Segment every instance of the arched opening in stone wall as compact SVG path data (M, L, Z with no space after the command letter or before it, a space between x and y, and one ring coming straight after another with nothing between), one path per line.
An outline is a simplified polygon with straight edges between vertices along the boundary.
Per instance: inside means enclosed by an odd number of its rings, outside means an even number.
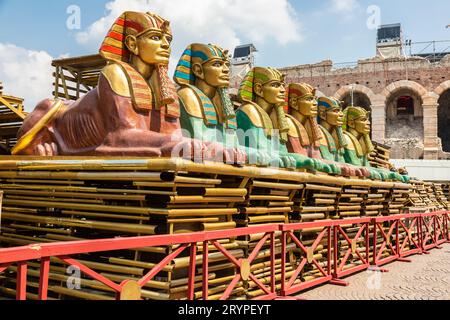
M353 105L356 106L362 107L367 110L371 112L371 102L369 98L366 94L359 92L354 92L353 97ZM352 104L352 97L351 93L349 93L345 95L343 99L342 98L343 103L342 105L344 109Z
M450 90L446 90L440 97L438 101L439 106L438 109L438 136L442 141L442 147L444 152L450 152L450 94Z
M391 154L391 158L396 159L406 158L411 159L423 159L424 139L423 103L422 99L418 93L409 88L403 88L393 93L387 98L386 121L386 133L387 145L392 146Z

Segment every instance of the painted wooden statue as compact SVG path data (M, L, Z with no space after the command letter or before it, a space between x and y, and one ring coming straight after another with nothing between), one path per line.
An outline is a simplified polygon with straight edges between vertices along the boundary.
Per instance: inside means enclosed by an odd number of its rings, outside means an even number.
M168 67L171 50L172 35L169 21L151 13L125 12L115 22L105 38L100 50L101 55L108 60L108 65L101 71L98 86L76 102L47 100L42 101L25 121L19 133L19 142L13 153L17 155L40 155L44 156L67 155L145 156L172 156L175 149L204 149L203 144L182 137L180 125L180 111L178 99L174 85L168 78Z
M346 163L344 155L345 155L345 147L347 147L347 141L344 136L343 128L342 127L344 119L344 114L339 101L332 97L320 97L318 100L318 122L323 136L320 142L320 151L323 159L330 161L334 161L342 164ZM359 176L370 177L371 175L368 169L364 167L356 167L349 163L347 166L351 176Z
M288 113L287 118L290 129L288 135L288 151L294 153L301 154L314 159L323 166L321 171L325 171L331 174L338 175L350 175L350 171L348 167L338 163L331 159L323 158L320 151L320 142L323 136L317 121L318 110L316 96L316 90L311 86L305 83L295 83L289 85L287 97L288 105Z
M368 158L369 154L375 150L370 135L371 126L368 111L361 107L349 106L344 112L344 122L343 126L345 138L347 142L345 149L344 157L346 162L358 166L363 166L367 168L371 174L371 179L382 180L395 180L403 182L409 182L409 177L395 172L371 167Z
M230 80L230 64L228 52L217 46L209 44L191 44L184 52L179 62L175 73L174 80L181 87L178 93L180 98L181 112L181 125L189 136L197 139L220 143L223 147L224 161L230 164L230 159L240 163L245 163L246 157L250 164L268 165L270 157L267 153L259 152L255 149L248 149L250 153L247 157L245 149L239 145L237 133L237 122L233 104L229 96L228 91Z
M239 96L244 104L236 111L238 127L246 132L244 138L240 137L240 143L248 147L256 148L279 158L281 167L302 168L313 170L317 170L321 169L330 171L330 168L320 162L305 155L294 153L289 153L287 146L289 135L289 124L284 109L286 93L284 77L277 69L269 68L255 67L248 73L243 81L239 90Z

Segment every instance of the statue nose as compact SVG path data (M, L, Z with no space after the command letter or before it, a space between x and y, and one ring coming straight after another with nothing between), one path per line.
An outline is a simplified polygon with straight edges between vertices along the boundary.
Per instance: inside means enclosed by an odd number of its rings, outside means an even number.
M167 38L163 37L163 38L161 46L162 48L166 49L170 48L170 43Z

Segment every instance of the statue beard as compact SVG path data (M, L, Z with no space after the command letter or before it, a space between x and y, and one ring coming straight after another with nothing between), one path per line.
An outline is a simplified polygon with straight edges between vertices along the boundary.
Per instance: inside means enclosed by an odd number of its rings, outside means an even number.
M234 110L234 106L229 96L227 88L218 88L218 90L222 105L224 114L226 120L231 120L236 118L236 115Z
M338 126L334 128L336 129L335 130L337 135L338 141L338 147L339 149L347 147L348 144L347 141L344 136L344 131L342 127L343 126Z
M284 106L282 105L277 105L275 107L277 118L279 128L278 128L281 134L285 134L285 133L289 132L289 128L286 117L286 114L284 110Z
M179 118L180 114L180 109L176 91L174 83L169 79L168 72L168 65L158 65L156 70L157 74L157 79L159 87L159 100L158 107L160 108L164 106L168 106L166 112L167 116L175 118Z
M365 144L367 152L367 154L369 154L375 150L375 148L373 144L371 139L370 134L364 134L362 138Z
M308 117L308 122L310 126L312 135L312 142L315 147L320 147L320 141L322 137L322 133L318 124L317 118L315 117Z

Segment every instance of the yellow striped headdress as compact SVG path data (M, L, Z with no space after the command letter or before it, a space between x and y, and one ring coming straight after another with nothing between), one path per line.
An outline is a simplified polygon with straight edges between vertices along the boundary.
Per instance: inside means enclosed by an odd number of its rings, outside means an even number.
M300 100L305 98L309 96L315 97L316 89L310 85L305 83L293 83L295 84L290 84L288 88L287 99L289 105L289 109L294 109L298 107L292 105L298 102L290 101L294 99ZM318 125L317 118L315 117L308 117L308 121L311 129L312 136L310 140L315 146L320 146L320 141L322 137L322 133Z
M168 76L168 65L158 65L156 69L157 75L157 84L158 88L157 97L154 97L151 89L141 74L130 65L131 52L128 49L125 43L127 36L131 35L137 38L151 30L161 31L165 33L171 34L170 23L166 20L155 14L149 13L131 12L129 11L122 14L115 22L106 36L100 49L100 54L106 59L120 65L127 76L130 84L130 90L132 93L133 104L138 111L152 111L154 103L158 110L165 106L167 116L178 118L180 114L178 101L174 85L170 80Z
M212 60L218 60L229 61L228 51L221 48L215 45L209 44L208 45L195 43L188 46L183 53L179 61L175 72L174 79L175 82L180 85L195 85L196 78L193 72L192 66L197 63L202 65ZM228 93L228 88L218 88L223 108L224 114L227 120L231 120L236 118L233 104Z
M349 129L349 124L348 126L349 121L354 121L359 119L363 117L368 117L370 116L370 112L361 107L349 106L344 111L344 121L343 130L348 131ZM375 150L375 148L371 139L370 134L365 134L363 137L364 142L366 147L366 150L367 154L370 153ZM357 155L360 156L364 155L363 149L362 151L357 145L356 148Z
M241 84L238 92L238 96L242 101L247 102L254 103L256 100L256 96L254 89L255 84L259 84L264 85L272 81L279 81L284 82L284 76L281 72L276 69L268 67L267 68L259 67L255 67L249 71ZM275 108L277 116L278 128L281 134L281 138L284 142L287 138L287 132L289 131L289 127L287 121L285 111L283 105L276 105ZM263 117L263 121L266 128L271 127L272 123L269 117ZM266 132L270 135L272 133Z
M269 68L255 67L249 71L241 84L238 94L239 98L243 101L250 102L256 102L256 97L254 91L254 85L257 83L264 85L270 82L275 80L284 82L284 77L282 73L276 69L268 67Z

